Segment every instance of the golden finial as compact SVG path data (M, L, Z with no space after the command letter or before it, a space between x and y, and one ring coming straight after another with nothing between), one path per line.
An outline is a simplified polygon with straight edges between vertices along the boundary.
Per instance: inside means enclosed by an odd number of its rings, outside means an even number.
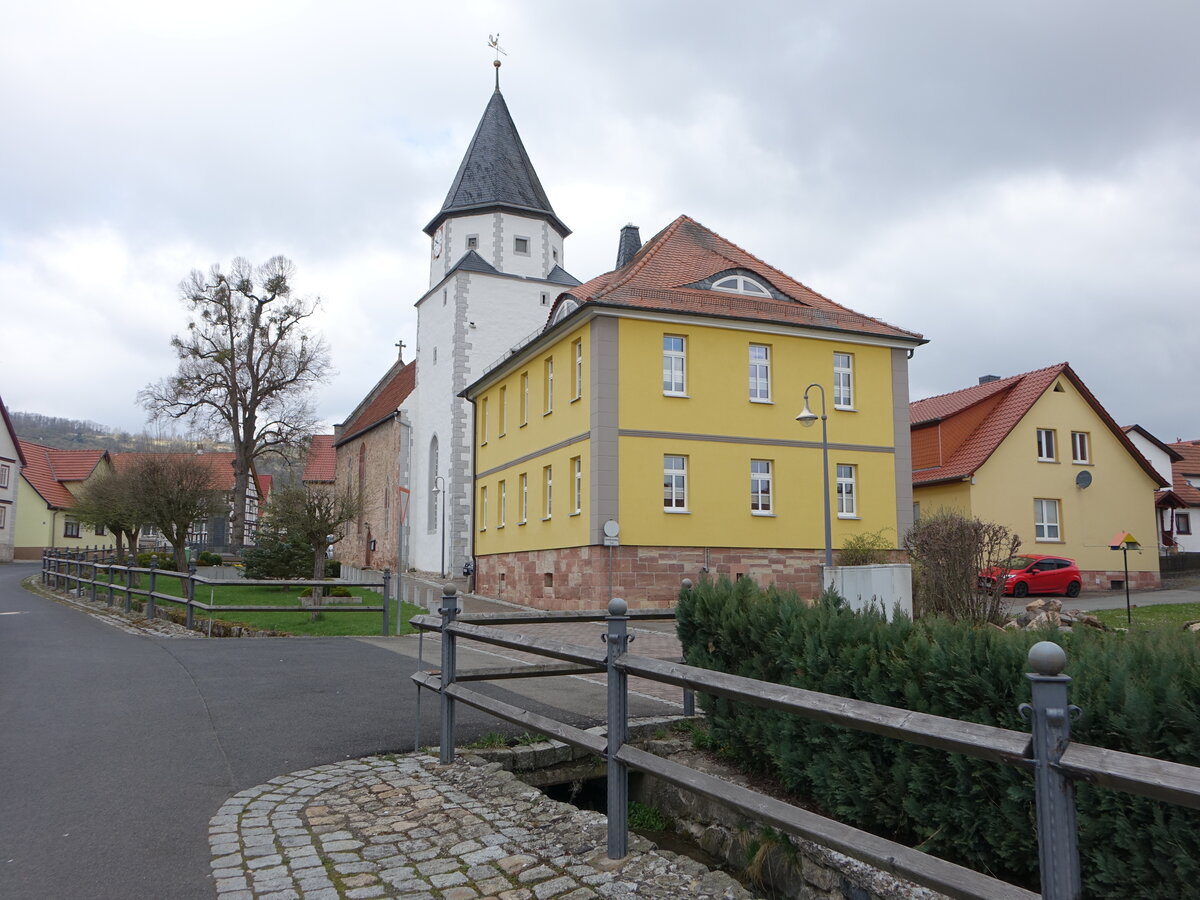
M495 51L496 56L494 62L496 82L495 87L496 91L499 91L499 70L502 63L498 57L502 54L507 55L506 51L499 45L500 35L498 32L494 35L489 35L488 46Z

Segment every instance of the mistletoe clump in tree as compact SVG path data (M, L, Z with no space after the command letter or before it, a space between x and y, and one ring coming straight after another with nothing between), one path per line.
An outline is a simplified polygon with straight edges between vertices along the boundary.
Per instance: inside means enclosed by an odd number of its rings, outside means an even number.
M195 269L181 284L181 297L190 315L186 333L171 338L179 363L177 373L144 389L138 398L155 416L190 420L195 427L214 439L230 441L234 454L235 485L231 521L231 541L237 548L245 544L246 494L256 460L268 453L282 453L302 442L318 423L308 397L313 386L325 380L330 371L329 350L322 339L304 330L320 301L293 297L291 281L295 268L291 261L278 255L256 268L243 258L234 259L227 274L215 264L207 274Z

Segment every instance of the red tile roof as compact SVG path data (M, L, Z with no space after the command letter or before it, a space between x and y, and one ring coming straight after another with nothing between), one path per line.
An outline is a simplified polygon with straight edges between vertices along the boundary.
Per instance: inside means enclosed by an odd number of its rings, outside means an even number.
M334 483L336 473L336 460L333 441L335 435L314 435L311 439L307 454L305 469L302 478L303 483Z
M647 242L625 266L573 288L560 296L548 319L553 322L556 306L572 298L580 304L595 303L682 313L738 318L887 337L915 343L925 343L924 337L861 314L824 297L688 217L681 216ZM781 294L785 299L734 294L691 285L730 269L748 270Z
M910 424L913 431L914 486L960 480L973 476L990 457L1035 403L1060 375L1067 378L1133 458L1158 486L1167 486L1162 478L1134 445L1066 362L1049 367L914 402L910 406ZM954 426L968 421L971 427L963 433L955 434ZM937 462L930 464L923 451L932 451ZM948 446L942 439L944 434L951 438Z
M75 506L75 499L64 483L84 481L107 454L102 450L62 450L19 439L18 445L25 462L21 474L51 508L66 509Z
M118 472L125 471L141 458L165 456L192 458L206 465L210 469L213 490L232 491L235 483L234 461L235 455L232 451L213 451L192 453L122 452L111 454L112 461Z
M257 476L260 493L258 500L260 504L265 503L268 499L273 486L273 475L267 474L259 474Z
M1188 475L1200 481L1200 441L1183 441L1167 445L1180 455L1181 459L1172 463L1173 482L1172 489L1188 506L1200 506L1200 490L1188 483Z
M333 447L342 445L388 420L416 387L416 362L405 364L397 362L371 391L342 427L341 436L334 441Z

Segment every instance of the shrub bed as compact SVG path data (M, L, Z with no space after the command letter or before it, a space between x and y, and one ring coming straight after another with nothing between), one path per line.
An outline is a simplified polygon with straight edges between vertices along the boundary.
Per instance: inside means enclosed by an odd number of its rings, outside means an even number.
M777 683L1021 731L1030 730L1016 708L1030 699L1026 655L1034 641L1056 640L1067 649L1072 701L1084 710L1072 733L1076 741L1200 766L1200 653L1192 634L1027 633L965 626L938 619L898 619L890 625L881 614L851 612L836 595L826 594L812 608L792 594L724 580L704 581L680 596L678 632L688 664ZM823 807L831 817L1036 890L1038 873L1032 774L1024 771L724 700L702 697L715 741L751 771L771 776L786 789ZM1077 802L1085 896L1190 896L1200 882L1200 812L1079 784Z

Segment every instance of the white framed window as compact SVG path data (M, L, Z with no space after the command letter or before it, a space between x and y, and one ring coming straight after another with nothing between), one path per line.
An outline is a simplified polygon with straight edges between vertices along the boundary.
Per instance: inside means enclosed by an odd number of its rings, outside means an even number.
M742 275L733 275L722 278L713 284L714 290L747 295L767 297L771 296L770 291L760 283L752 278Z
M7 511L8 507L5 505L0 505L0 529L4 529L6 526Z
M582 340L580 339L573 342L574 373L573 374L573 399L577 400L581 398L582 394L583 366L583 359Z
M856 465L837 464L836 469L836 486L839 518L857 518Z
M769 345L749 344L749 400L756 402L769 402L771 398L770 369L770 349Z
M7 488L10 484L10 466L5 464L6 465L0 465L0 488Z
M498 527L503 528L506 524L506 504L507 500L506 491L506 480L500 480L498 484Z
M1192 532L1190 522L1190 513L1184 512L1175 512L1175 530L1176 534L1185 535L1190 535Z
M1071 433L1072 441L1072 458L1074 463L1079 464L1090 464L1090 435L1086 432L1078 432L1074 431Z
M686 396L686 337L677 335L663 335L663 391L665 395Z
M94 532L97 537L101 537L106 535L106 531L105 526L101 524L94 527Z
M752 514L759 515L769 514L773 512L773 465L771 460L765 460L751 459L750 464L750 488L751 498L750 507Z
M663 483L664 489L664 511L687 511L687 457L678 455L665 455Z
M530 253L530 238L522 236L514 236L514 254L519 255L528 256Z
M528 504L528 481L526 473L521 473L519 477L519 524L523 525L527 522Z
M553 357L547 357L544 362L544 414L550 414L553 410L554 380L554 372Z
M520 377L520 389L521 393L520 400L520 427L525 426L528 422L529 396L529 377L528 372L523 372Z
M77 520L66 519L64 522L64 531L63 536L67 538L80 538L80 524Z
M544 519L550 519L552 515L552 505L553 481L552 466L545 466L543 472Z
M486 486L480 486L480 508L479 513L480 531L487 531L488 509L488 492Z
M853 372L853 355L848 353L834 352L834 408L839 409L854 409Z
M506 419L507 415L506 410L507 404L506 400L507 386L501 386L498 393L498 437L503 437L506 432Z
M480 445L487 445L488 423L488 397L482 397L480 404Z
M1034 499L1035 525L1035 540L1040 541L1048 541L1057 542L1061 540L1061 533L1059 509L1059 501L1055 499Z
M582 470L581 457L577 456L572 459L573 499L573 510L574 514L579 514L582 510Z
M1037 429L1037 448L1039 461L1056 461L1056 434L1054 429Z

